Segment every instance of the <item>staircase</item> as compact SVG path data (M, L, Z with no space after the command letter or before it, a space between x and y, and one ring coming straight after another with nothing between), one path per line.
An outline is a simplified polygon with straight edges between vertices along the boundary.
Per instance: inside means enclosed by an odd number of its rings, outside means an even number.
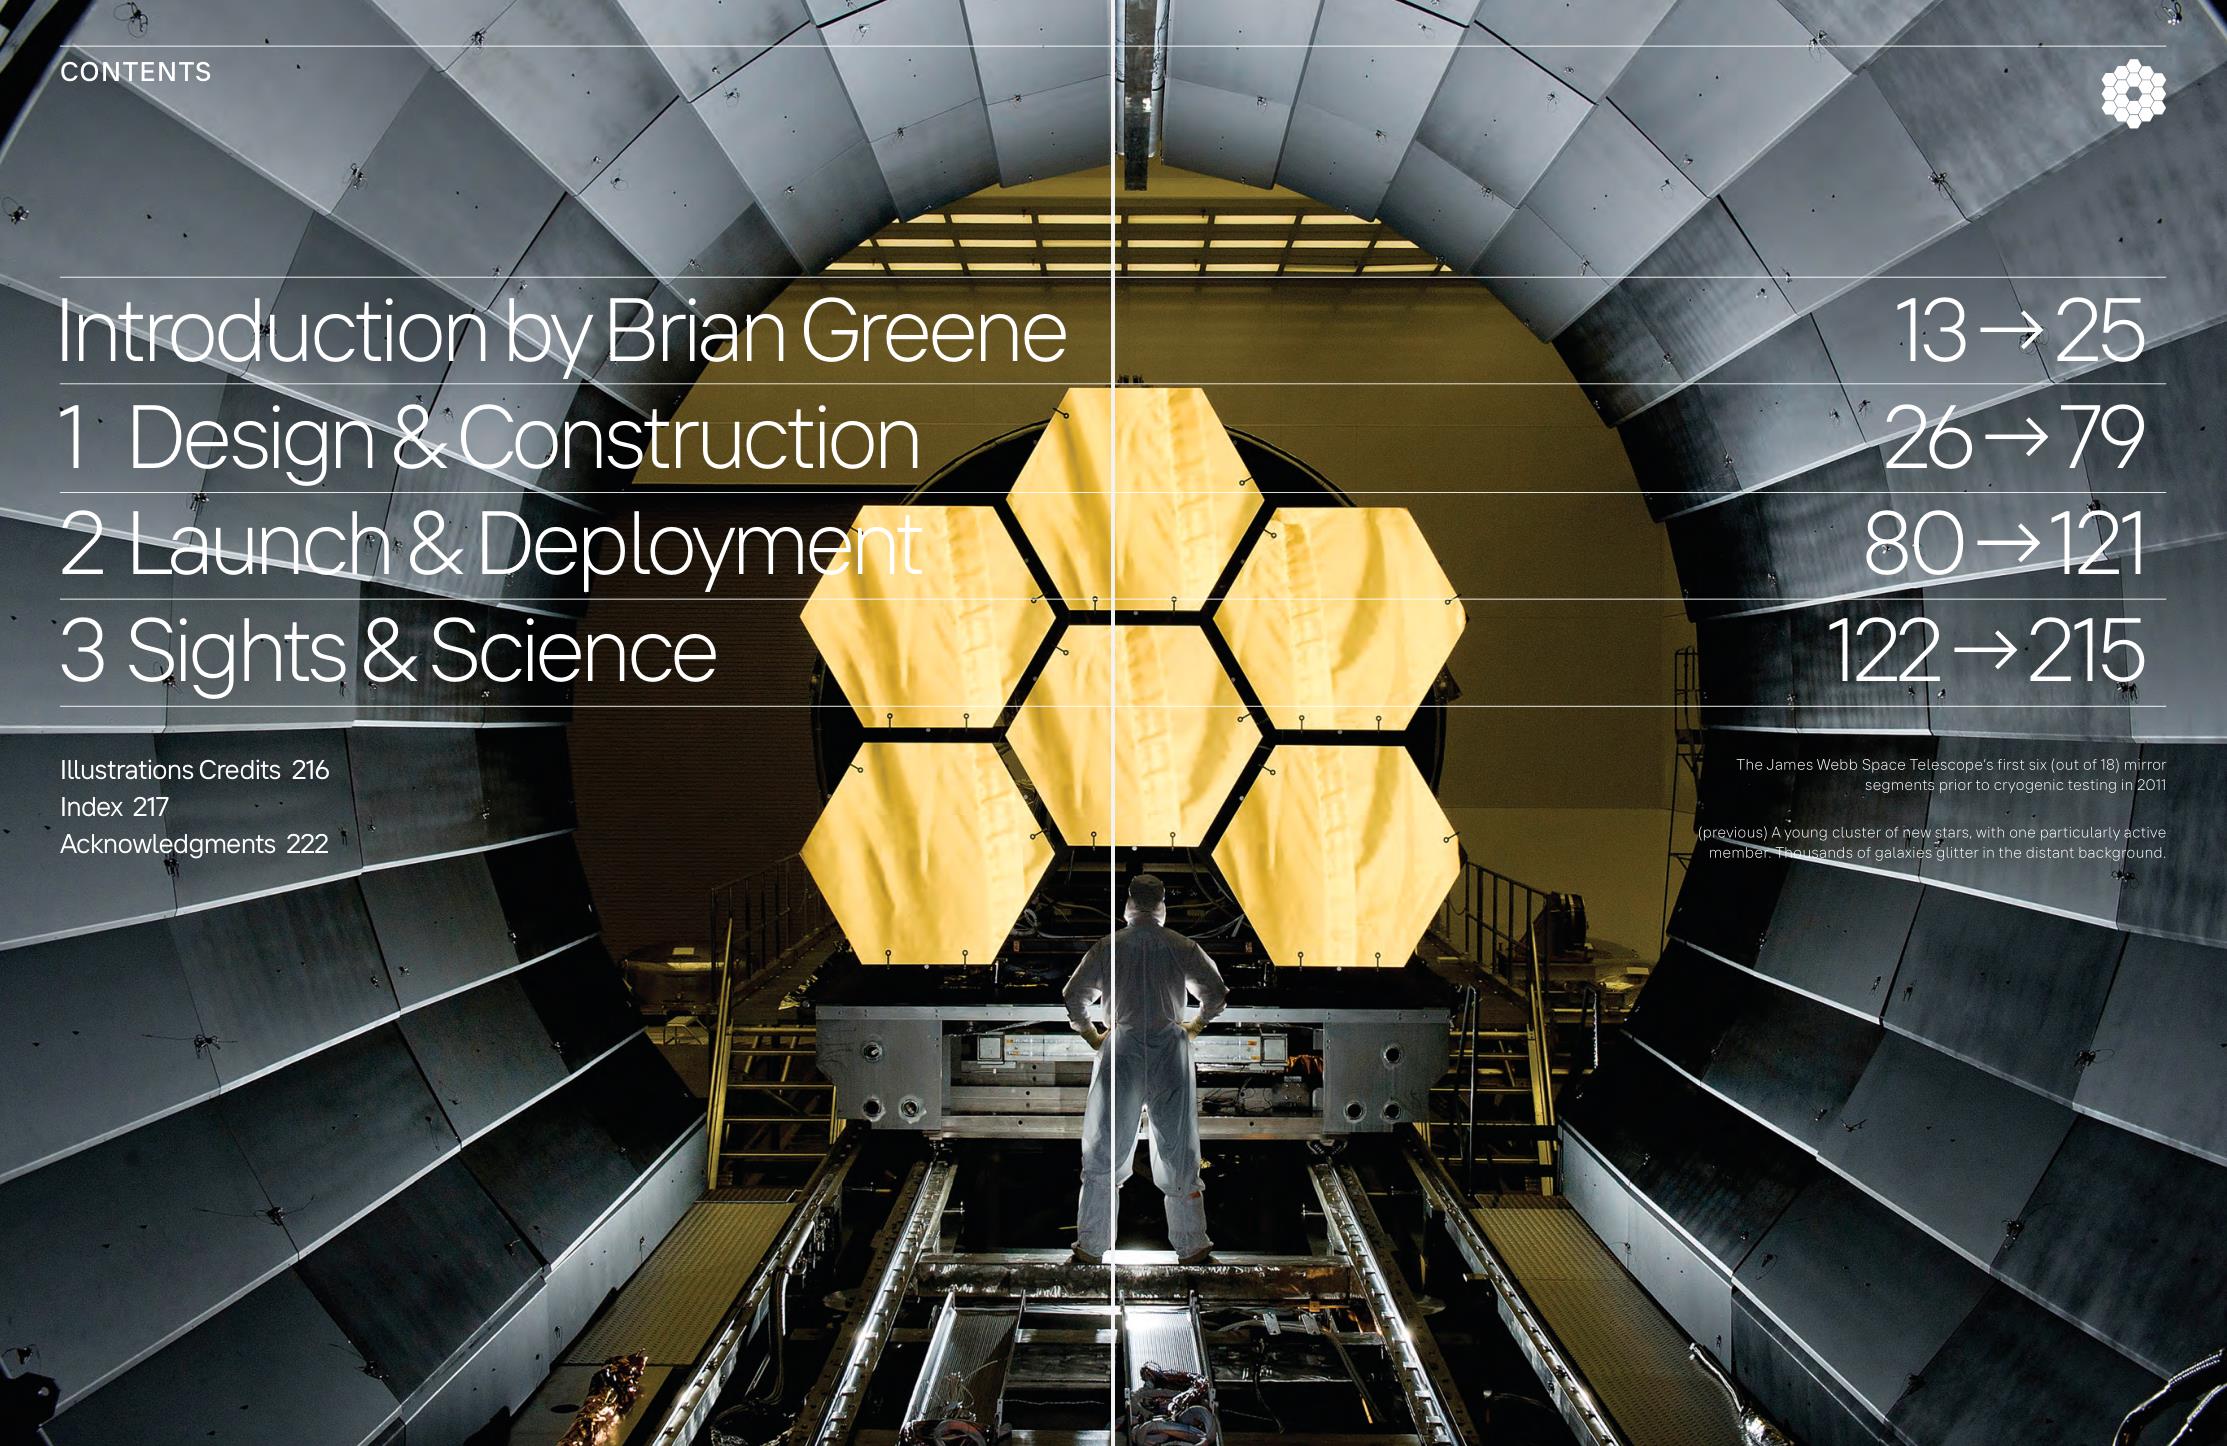
M717 943L719 987L711 1060L707 1175L710 1188L801 1186L826 1154L840 1130L832 1086L816 1068L816 1031L789 1002L790 991L817 967L839 940L830 913L799 857L793 855L713 891L712 936Z
M1620 1007L1593 978L1594 952L1586 942L1582 898L1526 884L1464 858L1460 875L1423 946L1439 972L1462 988L1462 1003L1452 1028L1448 1073L1434 1090L1428 1140L1470 1192L1510 1193L1533 1188L1554 1194L1558 1146L1556 1100L1563 1082L1597 1064L1601 1032L1621 1021Z

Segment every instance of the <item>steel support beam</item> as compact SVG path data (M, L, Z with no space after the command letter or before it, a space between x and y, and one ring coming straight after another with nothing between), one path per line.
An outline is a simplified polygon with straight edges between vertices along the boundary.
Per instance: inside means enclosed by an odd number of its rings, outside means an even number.
M1368 1204L1365 1189L1351 1166L1319 1162L1311 1167L1311 1176L1335 1245L1352 1264L1407 1399L1416 1429L1425 1446L1470 1446L1480 1440L1448 1368L1426 1326L1422 1325L1407 1285L1398 1272L1381 1227Z

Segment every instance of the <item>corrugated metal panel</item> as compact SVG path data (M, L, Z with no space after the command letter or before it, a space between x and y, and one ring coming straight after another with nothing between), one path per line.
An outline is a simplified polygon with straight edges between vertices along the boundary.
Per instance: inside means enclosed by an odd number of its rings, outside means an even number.
M702 1202L693 1205L610 1307L563 1355L567 1363L597 1366L612 1355L636 1351L646 1354L652 1364L685 1367L693 1363L794 1209L789 1203Z

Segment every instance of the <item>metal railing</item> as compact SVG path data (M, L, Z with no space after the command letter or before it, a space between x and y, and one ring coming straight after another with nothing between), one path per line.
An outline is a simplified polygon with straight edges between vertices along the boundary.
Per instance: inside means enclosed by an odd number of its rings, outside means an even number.
M1440 908L1435 931L1454 950L1523 1001L1526 1011L1525 1048L1538 1163L1550 1178L1554 1164L1556 1114L1553 1081L1553 1016L1548 1000L1548 962L1555 956L1552 935L1568 895L1542 889L1464 859L1455 885ZM1458 1046L1470 1071L1463 1084L1467 1116L1463 1158L1467 1183L1474 1183L1477 1118L1477 1068L1482 1010L1472 988L1455 1026L1467 1038Z
M789 855L763 868L713 889L710 907L711 937L716 948L718 981L707 1108L708 1142L707 1178L715 1189L719 1183L727 1122L726 1111L734 1051L734 1002L752 986L772 977L834 931L834 922L825 900L799 855Z

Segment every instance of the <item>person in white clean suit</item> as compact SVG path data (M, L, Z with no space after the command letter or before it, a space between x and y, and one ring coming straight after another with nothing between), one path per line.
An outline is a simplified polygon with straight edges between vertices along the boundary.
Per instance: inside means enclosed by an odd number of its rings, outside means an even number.
M1072 1025L1097 1051L1085 1112L1075 1257L1085 1263L1100 1263L1111 1246L1114 1195L1132 1174L1140 1108L1148 1114L1153 1178L1163 1194L1171 1243L1183 1265L1204 1263L1212 1255L1204 1209L1192 1040L1226 1005L1226 989L1215 963L1196 942L1167 928L1163 881L1146 873L1130 882L1123 928L1090 947L1062 993ZM1094 1002L1107 1021L1102 1028L1090 1018ZM1189 997L1198 1000L1196 1013L1185 1019Z

